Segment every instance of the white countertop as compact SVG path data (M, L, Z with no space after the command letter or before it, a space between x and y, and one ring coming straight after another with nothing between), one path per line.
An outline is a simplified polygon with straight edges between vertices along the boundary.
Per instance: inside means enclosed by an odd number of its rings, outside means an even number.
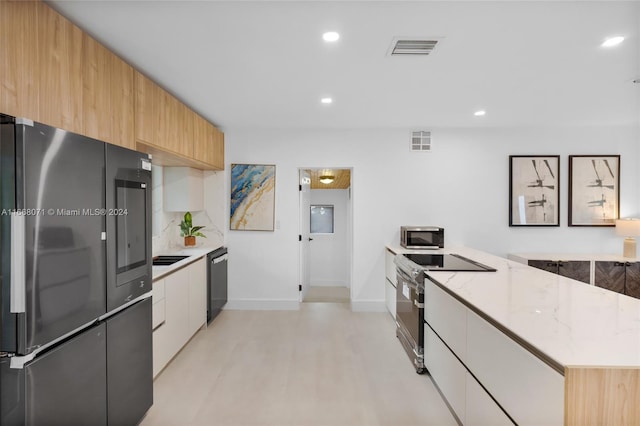
M167 266L153 266L152 268L153 282L205 256L209 253L216 250L221 247L200 247L198 248L186 248L178 250L174 250L154 255L154 256L173 255L188 255L189 257Z
M447 272L428 271L429 276L463 302L520 339L559 366L583 366L640 367L640 300L533 268L513 261L468 248L454 248L434 252L456 253L495 268L498 272ZM396 253L402 253L406 251L399 247L387 246Z

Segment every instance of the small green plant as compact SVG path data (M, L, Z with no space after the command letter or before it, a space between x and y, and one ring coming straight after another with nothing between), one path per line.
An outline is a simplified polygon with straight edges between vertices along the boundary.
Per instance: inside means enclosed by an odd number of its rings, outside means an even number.
M192 216L190 212L186 212L183 219L179 225L181 230L181 236L186 237L202 237L207 238L204 234L199 231L205 227L203 226L193 226L192 220Z

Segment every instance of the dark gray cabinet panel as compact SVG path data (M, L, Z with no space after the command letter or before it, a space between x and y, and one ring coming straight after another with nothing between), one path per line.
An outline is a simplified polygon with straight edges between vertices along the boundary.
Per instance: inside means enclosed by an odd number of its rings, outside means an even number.
M586 283L590 283L590 261L562 261L558 263L558 274L562 276L570 278Z
M548 260L529 260L528 265L536 268L539 269L554 273L558 273L558 264L556 261Z
M625 270L626 268L624 263L611 261L595 261L595 272L594 283L596 286L620 293L624 293L625 281Z
M627 264L626 271L625 291L627 295L637 298L640 298L640 262Z
M590 261L565 261L543 260L529 260L527 265L540 269L583 282L590 283Z
M640 262L629 262L597 261L595 264L595 285L601 287L636 298L640 298Z

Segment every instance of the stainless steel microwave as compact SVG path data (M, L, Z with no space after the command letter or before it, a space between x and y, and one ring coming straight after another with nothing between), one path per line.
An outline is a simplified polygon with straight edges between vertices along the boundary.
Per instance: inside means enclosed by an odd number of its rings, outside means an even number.
M444 229L439 227L427 226L401 226L401 246L408 249L437 249L444 248Z

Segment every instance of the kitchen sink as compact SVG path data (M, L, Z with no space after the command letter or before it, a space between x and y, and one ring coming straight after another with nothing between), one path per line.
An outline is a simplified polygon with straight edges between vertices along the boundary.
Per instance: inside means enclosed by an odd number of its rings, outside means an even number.
M188 257L190 256L180 255L160 255L162 256L157 256L153 257L153 266L166 266L171 265L175 263Z

